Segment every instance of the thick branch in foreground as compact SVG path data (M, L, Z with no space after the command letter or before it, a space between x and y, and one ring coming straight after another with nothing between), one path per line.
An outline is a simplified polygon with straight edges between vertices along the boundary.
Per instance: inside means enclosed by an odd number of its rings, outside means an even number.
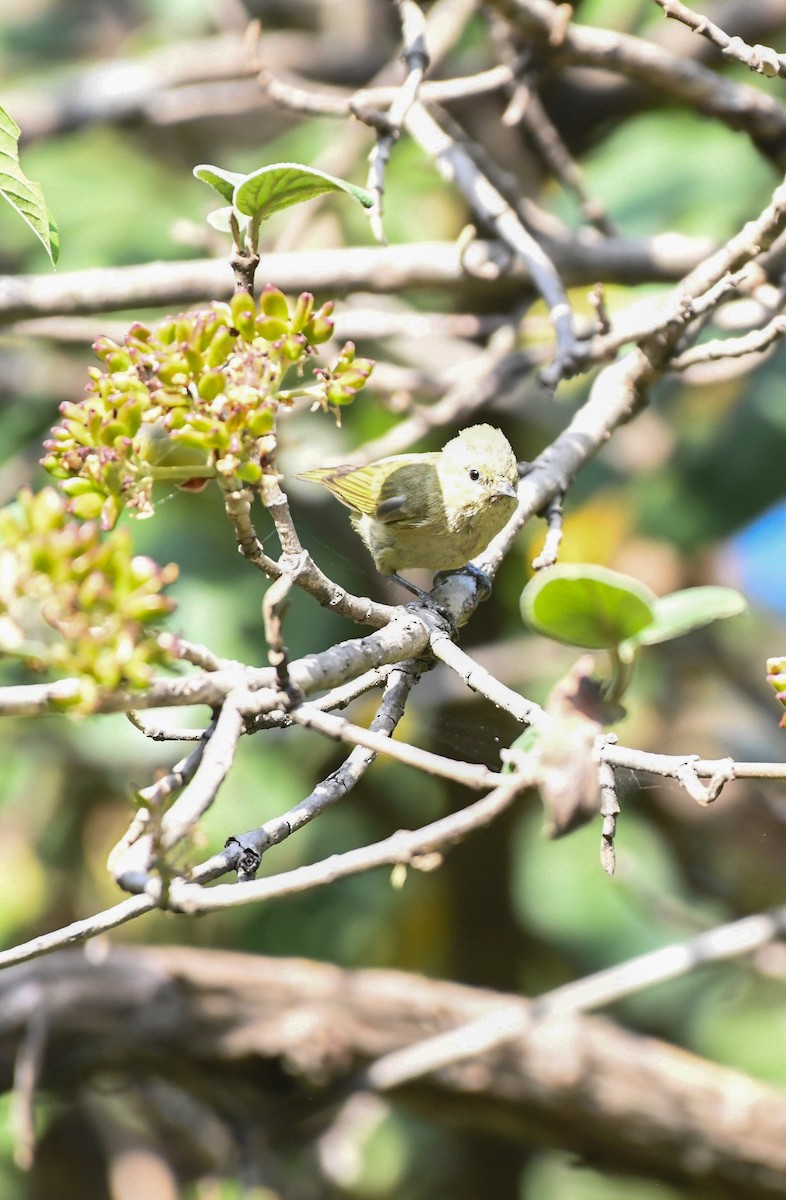
M611 1169L639 1172L684 1186L702 1186L715 1196L761 1200L786 1196L786 1094L653 1039L640 1037L600 1018L567 1015L539 1018L528 1001L391 971L348 972L326 964L173 948L113 951L99 964L71 952L9 971L0 980L0 1074L7 1090L33 1009L44 1009L48 1026L37 1086L68 1100L92 1076L121 1080L163 1079L192 1094L208 1095L237 1129L264 1131L268 1146L288 1141L305 1117L310 1137L331 1120L337 1095L356 1080L365 1065L424 1038L494 1012L522 1011L521 1035L498 1050L439 1071L394 1093L397 1100L437 1119L539 1146L565 1147Z

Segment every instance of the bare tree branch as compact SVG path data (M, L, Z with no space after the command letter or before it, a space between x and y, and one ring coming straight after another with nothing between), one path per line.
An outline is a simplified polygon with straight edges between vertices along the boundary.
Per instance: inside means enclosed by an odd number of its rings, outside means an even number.
M684 942L670 945L561 986L534 999L531 1010L535 1018L549 1019L571 1013L585 1012L617 1003L649 988L681 977L707 964L738 958L766 946L786 931L786 908L780 908L718 926ZM529 1016L516 1006L510 1006L466 1025L415 1044L375 1062L366 1074L369 1086L387 1090L506 1044L526 1032Z
M759 45L749 46L739 37L731 37L706 17L693 11L686 5L674 0L655 0L664 11L665 16L679 21L717 46L726 57L747 66L751 70L768 77L779 75L786 76L786 57L779 55L770 47Z
M534 40L539 52L552 67L580 65L615 72L654 90L663 96L730 125L734 129L742 128L782 172L786 168L786 115L780 105L765 93L723 77L698 63L674 54L641 38L605 29L594 28L570 22L568 10L548 0L492 0L493 7L511 21L521 32Z
M293 1129L313 1130L315 1113L334 1111L336 1094L358 1080L358 1068L368 1067L366 1083L380 1075L379 1087L396 1087L396 1101L467 1130L483 1130L535 1146L567 1145L599 1167L642 1173L689 1189L700 1188L730 1200L744 1187L746 1200L773 1200L786 1194L786 1102L782 1091L650 1037L643 1038L597 1017L539 1012L535 1002L392 971L349 971L301 959L261 958L216 951L166 947L145 950L115 949L98 964L71 953L3 974L0 988L4 1018L0 1062L6 1085L30 1015L29 998L35 989L47 1011L49 1036L40 1070L40 1084L67 1103L75 1087L93 1074L118 1078L150 1071L219 1100L214 1078L223 1078L236 1123L260 1122L273 1144L290 1145ZM422 1043L424 1031L447 1034L481 1020L518 1027L503 1049L487 1051L479 1039L471 1060L439 1067L401 1087L393 1077L394 1056Z
M376 293L470 285L479 292L498 294L502 274L514 287L528 277L523 263L512 263L510 254L497 242L475 242L467 255L454 242L406 243L389 247L348 247L263 254L258 278L292 294L305 290L336 295L358 290ZM137 308L187 306L232 296L232 275L224 259L200 259L188 261L99 268L41 276L0 276L0 322L57 315L91 314ZM672 232L649 239L600 239L591 231L580 231L545 247L566 285L593 284L599 277L611 282L674 281L700 262L712 246L710 239L686 237ZM487 267L491 275L482 278Z

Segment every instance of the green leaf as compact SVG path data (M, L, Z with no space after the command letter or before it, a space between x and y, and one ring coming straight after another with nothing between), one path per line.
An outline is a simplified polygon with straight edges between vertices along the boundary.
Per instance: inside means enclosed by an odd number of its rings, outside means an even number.
M342 191L354 196L366 209L373 206L373 197L364 189L321 171L293 163L278 163L270 165L248 175L235 189L233 203L239 212L258 219L267 219L275 212L331 191Z
M654 619L652 623L635 636L635 641L640 644L653 644L673 639L717 620L739 615L748 607L745 598L736 590L718 586L701 586L678 591L657 599L653 605Z
M216 230L223 233L232 233L232 228L230 219L233 213L241 231L245 229L250 222L250 218L238 214L232 205L222 207L207 214L206 221Z
M633 637L653 621L656 598L644 585L625 575L593 564L569 564L545 569L532 578L521 595L521 610L524 620L537 631L562 642L590 649L611 648Z
M56 224L47 207L40 185L28 179L21 170L18 153L18 141L21 131L4 109L0 108L0 192L25 221L42 243L53 265L57 262L59 251L59 238Z
M243 174L225 170L221 168L207 164L200 164L193 169L194 176L210 185L231 205L233 201L235 188L248 177Z

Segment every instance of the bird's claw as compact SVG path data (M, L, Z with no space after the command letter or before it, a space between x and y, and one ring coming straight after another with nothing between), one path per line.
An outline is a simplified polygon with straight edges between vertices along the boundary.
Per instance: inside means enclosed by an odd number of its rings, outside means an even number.
M436 602L427 593L423 593L423 600L410 602L406 607L410 611L417 612L425 608L438 617L445 627L445 631L454 643L458 638L458 629L455 619L449 610Z
M470 562L463 567L454 571L440 571L435 574L434 581L435 586L453 575L469 574L475 581L477 589L479 602L483 602L490 597L492 590L492 579L488 574Z

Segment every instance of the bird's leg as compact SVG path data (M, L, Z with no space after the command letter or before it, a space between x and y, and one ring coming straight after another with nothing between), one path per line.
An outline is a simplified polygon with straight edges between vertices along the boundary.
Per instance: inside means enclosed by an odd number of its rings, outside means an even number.
M390 572L387 577L390 580L396 582L413 595L422 603L433 607L433 603L428 593L418 587L395 572Z
M445 608L437 603L428 592L421 589L396 573L392 572L386 577L398 583L415 596L419 604L430 609L446 622L449 635L454 642L457 638L457 629L455 621L451 613Z

